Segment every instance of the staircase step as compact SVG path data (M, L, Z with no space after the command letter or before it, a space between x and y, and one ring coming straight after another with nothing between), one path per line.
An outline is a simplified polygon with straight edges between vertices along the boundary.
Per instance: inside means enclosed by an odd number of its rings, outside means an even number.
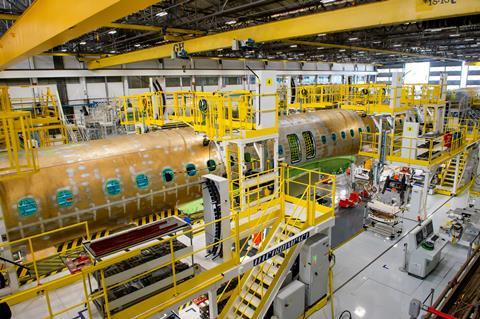
M258 269L255 269L252 273L253 275L256 279L257 280L267 285L265 286L270 286L274 278L262 271Z
M248 305L242 302L235 306L235 311L237 315L242 315L247 318L253 318L255 311L256 310L252 308ZM237 316L236 318L238 318Z
M272 263L265 262L263 265L262 271L265 273L269 274L271 277L275 277L279 269L280 268Z
M263 285L256 283L258 282L252 282L254 283L250 284L248 288L250 292L254 293L262 297L265 296L268 290L268 288L263 286Z
M241 295L242 300L243 298L244 303L247 303L253 306L254 306L255 310L260 304L261 300L253 294L248 292L245 293Z

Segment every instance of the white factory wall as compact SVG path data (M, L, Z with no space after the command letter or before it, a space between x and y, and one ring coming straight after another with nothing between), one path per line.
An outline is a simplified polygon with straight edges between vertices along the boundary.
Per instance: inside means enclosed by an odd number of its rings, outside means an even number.
M62 57L64 69L60 70L54 68L54 59L50 56L36 56L19 63L5 71L0 72L0 85L15 86L37 84L52 84L64 82L68 105L76 105L94 101L104 101L117 96L141 93L149 91L149 77L155 77L161 79L163 89L167 92L191 89L194 82L196 85L195 89L210 92L218 90L239 90L251 88L252 84L247 84L247 79L253 76L246 66L254 70L275 70L280 75L293 76L304 83L326 83L330 81L342 83L348 75L357 75L358 81L365 81L367 75L375 76L376 72L373 65L362 65L327 63L283 61L239 60L199 59L190 60L172 59L163 59L140 62L93 71L86 69L85 64L74 57L70 56ZM13 95L20 98L24 92L20 89L15 89ZM171 80L170 85L165 85L165 78L176 78L177 82Z

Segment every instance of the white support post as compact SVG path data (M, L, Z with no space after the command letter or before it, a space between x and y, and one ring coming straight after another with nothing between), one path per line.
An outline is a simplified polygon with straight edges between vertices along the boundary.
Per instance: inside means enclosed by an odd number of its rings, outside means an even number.
M429 188L430 180L430 171L425 171L425 176L423 188L421 203L421 209L419 213L419 218L420 216L422 220L427 220L427 201Z
M209 313L210 319L215 319L218 317L218 313L217 294L216 289L213 289L208 291L209 309Z

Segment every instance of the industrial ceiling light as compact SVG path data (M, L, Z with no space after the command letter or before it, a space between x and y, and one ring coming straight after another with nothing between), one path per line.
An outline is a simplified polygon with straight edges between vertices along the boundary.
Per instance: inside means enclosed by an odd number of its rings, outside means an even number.
M111 50L111 51L109 52L113 54L117 52L115 50Z
M468 38L464 39L464 41L474 41L474 39L472 38Z
M86 42L84 41L82 41L78 44L81 45L86 45Z
M458 34L451 34L448 36L453 37L460 37L460 34L456 33Z
M108 31L108 34L112 34L112 35L117 33L117 31L115 30L112 30Z
M296 48L299 46L297 44L293 44L289 46L292 48Z
M224 22L228 25L232 25L238 22L235 20L230 20L226 22Z
M400 47L403 45L399 44L394 44L393 47Z
M345 52L347 50L343 49L340 49L339 52Z
M356 37L353 37L348 39L350 41L355 41L360 39Z
M319 37L327 36L326 35L325 33L321 33L321 34L316 35Z
M134 45L134 47L140 47L141 45L137 43L137 44Z
M63 48L62 50L61 48L61 52L67 52L67 49Z
M380 41L374 41L371 43L375 44L379 44L382 42Z
M156 16L158 17L162 17L168 15L168 12L166 11L161 11L157 13Z

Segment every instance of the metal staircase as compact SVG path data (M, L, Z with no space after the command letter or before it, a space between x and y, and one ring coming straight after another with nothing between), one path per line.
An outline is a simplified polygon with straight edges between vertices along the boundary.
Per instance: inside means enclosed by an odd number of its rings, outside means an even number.
M239 284L240 292L236 297L231 298L224 308L221 318L227 318L231 319L236 318L263 318L278 291L301 248L301 243L290 248L258 265L245 274ZM298 220L291 218L284 222L280 223L270 241L265 248L266 250L282 242L288 241L290 237L294 236L301 231L300 225L296 225Z
M440 182L437 188L441 190L451 191L455 192L456 190L453 188L459 188L465 169L466 163L468 156L468 151L466 150L458 156L456 156L448 161L442 171L441 176ZM458 173L456 177L457 165L457 158L458 160Z

